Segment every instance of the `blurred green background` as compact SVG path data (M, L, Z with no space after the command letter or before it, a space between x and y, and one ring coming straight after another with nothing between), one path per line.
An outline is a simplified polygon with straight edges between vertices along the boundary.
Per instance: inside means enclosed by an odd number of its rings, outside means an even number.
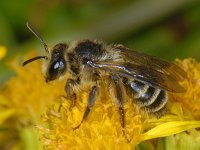
M118 0L87 1L81 0L28 0L16 0L14 1L0 0L0 45L6 46L8 48L8 52L5 58L0 63L0 84L13 75L6 62L18 54L22 55L32 49L36 49L41 53L43 53L43 48L40 43L26 27L26 22L29 21L39 32L50 47L59 42L65 42L85 38L100 39L110 43L121 43L130 48L163 58L168 60L172 60L176 58L180 58L193 57L200 60L200 0L153 0L149 1L145 0L128 0L124 1Z

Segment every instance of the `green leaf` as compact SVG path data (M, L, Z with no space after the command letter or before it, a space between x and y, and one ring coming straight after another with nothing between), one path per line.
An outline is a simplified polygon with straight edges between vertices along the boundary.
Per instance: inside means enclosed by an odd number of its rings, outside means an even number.
M196 130L191 130L191 131L186 133L186 132L181 133L174 136L171 136L163 138L159 138L157 141L156 146L156 150L199 150L200 148L200 133Z
M156 146L156 150L177 150L177 144L175 140L174 136L168 136L170 137L160 138L159 138L156 144L158 144Z
M38 136L36 130L32 127L26 127L22 129L20 133L22 141L22 142L24 145L24 150L38 150L39 148L40 142L39 144Z
M152 142L148 141L145 141L143 142L138 145L137 144L136 150L154 150L154 146L153 146Z
M190 150L188 149L193 150L199 150L200 148L200 135L198 132L197 134L199 135L193 135L190 133L191 134L186 133L182 133L177 136L179 137L176 137L176 140L178 140L177 144L178 150ZM199 131L195 131L193 132L197 132Z

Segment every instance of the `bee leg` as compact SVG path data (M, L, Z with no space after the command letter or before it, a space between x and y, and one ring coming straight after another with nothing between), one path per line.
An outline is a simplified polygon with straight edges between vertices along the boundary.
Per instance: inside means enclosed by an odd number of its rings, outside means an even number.
M76 103L76 94L73 92L72 87L73 86L77 83L76 81L72 79L68 79L65 86L65 90L67 94L67 96L62 96L66 99L70 99L72 102L69 109L71 110L75 105ZM62 102L59 107L58 111L59 113L62 107Z
M61 98L62 100L59 106L58 111L59 112L60 112L62 107L63 99L67 99L66 96L61 95Z
M75 130L79 128L83 122L88 116L95 102L98 89L97 86L93 86L89 94L88 101L87 102L87 106L84 113L83 117L79 125L72 129L74 129Z
M114 82L116 93L117 104L119 109L120 119L122 130L122 132L124 136L128 143L129 141L130 143L130 141L127 136L125 130L125 117L124 106L124 102L123 98L122 89L120 83L119 77L115 76L116 75L111 75L111 78Z
M70 79L68 79L65 87L65 90L67 94L67 99L70 99L72 102L70 108L69 107L70 110L75 106L76 102L76 95L73 90L72 87L73 86L74 86L78 83L74 80Z

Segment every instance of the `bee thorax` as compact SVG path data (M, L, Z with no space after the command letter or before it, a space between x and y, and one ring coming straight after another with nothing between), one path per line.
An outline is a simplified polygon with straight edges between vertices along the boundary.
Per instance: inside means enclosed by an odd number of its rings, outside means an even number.
M103 47L102 49L102 44L97 43L92 41L87 40L80 42L75 48L75 50L76 56L80 57L78 58L84 61L87 60L91 60L96 59L102 56L104 52Z

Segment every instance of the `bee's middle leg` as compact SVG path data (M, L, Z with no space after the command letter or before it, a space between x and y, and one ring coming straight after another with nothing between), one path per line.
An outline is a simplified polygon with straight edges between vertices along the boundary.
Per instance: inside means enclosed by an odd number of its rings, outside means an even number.
M75 130L79 128L83 122L88 116L96 100L97 92L98 92L98 88L95 84L95 86L93 86L89 94L89 96L87 102L87 106L84 112L84 114L81 121L79 125L72 129L74 129Z

